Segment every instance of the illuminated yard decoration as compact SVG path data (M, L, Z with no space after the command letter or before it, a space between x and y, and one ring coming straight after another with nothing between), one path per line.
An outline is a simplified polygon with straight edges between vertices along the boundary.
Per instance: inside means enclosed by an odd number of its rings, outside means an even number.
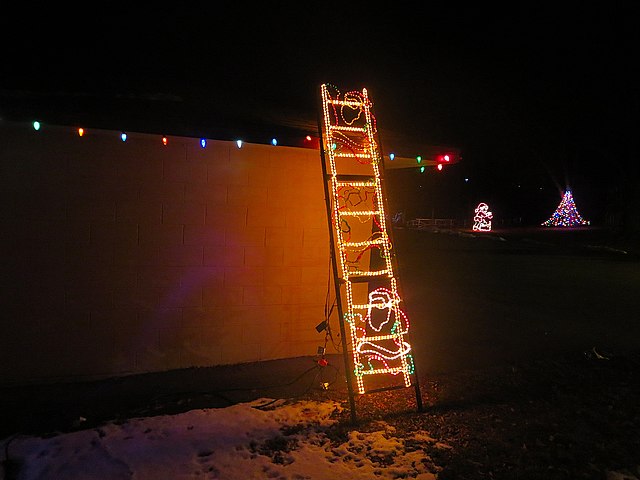
M556 210L549 219L542 223L541 226L564 227L571 227L576 226L589 225L590 222L582 218L576 207L571 191L567 188L561 201Z
M371 109L372 105L366 89L342 93L335 87L326 84L321 87L323 117L322 130L322 155L331 239L336 290L342 329L349 332L350 350L343 335L343 345L351 352L352 370L356 380L358 393L362 394L380 389L403 388L417 384L411 346L408 340L409 322L403 309L393 262L392 245L388 230L383 187L383 159L378 146L376 121ZM392 385L373 389L364 379L378 376Z
M473 231L491 231L492 226L491 222L493 215L486 203L482 202L478 204L475 210L473 229Z

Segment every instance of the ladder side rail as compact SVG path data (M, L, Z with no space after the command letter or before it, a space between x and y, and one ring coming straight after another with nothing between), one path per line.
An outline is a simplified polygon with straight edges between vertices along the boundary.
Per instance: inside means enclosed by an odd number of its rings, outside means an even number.
M326 164L327 154L325 147L325 142L327 139L321 127L320 136L320 147L321 153L324 184L325 202L327 213L328 228L331 259L337 310L343 351L343 357L350 408L351 418L352 423L356 423L356 410L351 372L352 368L349 352L346 341L346 333L344 325L344 315L342 301L342 295L340 285L340 278L338 272L338 267L335 249L336 241L334 235L334 229L333 225L334 219L332 204L327 178L328 173ZM325 125L328 120L326 109L326 101L327 97L326 86L322 86L322 104L323 118L319 125ZM332 166L332 187L334 183L335 172Z
M379 132L371 131L372 139L377 146L377 149L380 160L379 164L378 178L380 182L381 198L378 199L384 212L388 212L388 200L384 194L386 189L384 184L385 178L384 172L383 151ZM415 391L416 401L418 412L424 410L415 359L412 359L412 369L413 383ZM409 371L409 367L406 356L402 356L402 364L404 368L405 385L410 385ZM393 270L397 271L397 260L394 252L389 251L388 260ZM398 281L394 275L392 279L393 287L393 291L397 293L399 298L403 299L404 295L400 295ZM391 249L394 245L393 240L393 234L392 229L387 231L385 223L385 232ZM405 335L413 349L410 327Z

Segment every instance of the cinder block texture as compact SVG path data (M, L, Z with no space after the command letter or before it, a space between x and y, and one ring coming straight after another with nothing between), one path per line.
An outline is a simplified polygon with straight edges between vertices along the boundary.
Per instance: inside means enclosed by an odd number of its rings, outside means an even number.
M308 148L250 144L238 148L235 142L210 140L203 149L198 138L171 137L165 146L160 135L129 132L125 143L118 131L86 129L82 138L73 127L44 125L38 132L29 124L0 121L0 157L2 168L2 221L4 334L0 338L0 384L87 379L192 367L313 355L326 337L314 329L323 319L331 268L320 151Z

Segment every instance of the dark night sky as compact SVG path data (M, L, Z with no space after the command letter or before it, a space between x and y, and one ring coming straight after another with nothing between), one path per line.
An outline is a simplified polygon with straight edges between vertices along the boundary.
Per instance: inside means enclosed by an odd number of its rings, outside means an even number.
M84 122L107 128L143 127L193 135L213 134L219 118L231 116L317 130L319 84L329 82L344 90L368 88L381 129L405 133L412 141L433 145L452 145L462 149L463 158L457 175L472 178L474 195L513 204L538 202L540 187L546 192L546 209L555 207L560 199L556 190L570 184L586 209L604 216L604 203L614 202L615 190L630 188L625 182L638 177L637 118L639 108L637 67L640 20L632 7L611 2L558 7L558 2L501 8L496 7L423 4L419 11L407 6L357 8L346 2L339 4L270 3L256 7L233 1L233 7L212 4L206 8L173 7L136 10L128 4L89 4L78 10L25 11L3 16L1 26L0 117L11 119L38 113L61 123Z

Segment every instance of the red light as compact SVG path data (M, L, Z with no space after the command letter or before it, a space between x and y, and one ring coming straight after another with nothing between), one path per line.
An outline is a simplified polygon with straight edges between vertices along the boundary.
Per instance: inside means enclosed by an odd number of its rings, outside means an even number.
M164 145L167 145L168 141L167 137L166 136L162 138L162 141Z
M450 158L448 154L445 154L447 155L443 155L445 156L443 157L446 162L449 162L450 160Z
M300 145L305 147L306 148L319 148L319 138L311 135L306 135L300 140Z

